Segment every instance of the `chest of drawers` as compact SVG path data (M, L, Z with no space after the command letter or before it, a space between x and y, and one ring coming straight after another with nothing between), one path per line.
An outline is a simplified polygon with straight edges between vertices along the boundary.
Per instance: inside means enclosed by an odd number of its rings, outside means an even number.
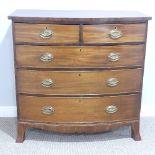
M137 12L101 11L50 11L18 10L9 16L9 19L12 19L13 35L13 39L15 59L16 92L18 115L18 123L17 142L23 142L26 128L39 128L55 132L68 133L94 133L108 131L112 129L120 127L124 125L131 127L132 136L136 141L141 139L139 131L140 115L141 99L143 75L147 30L147 22L152 18Z

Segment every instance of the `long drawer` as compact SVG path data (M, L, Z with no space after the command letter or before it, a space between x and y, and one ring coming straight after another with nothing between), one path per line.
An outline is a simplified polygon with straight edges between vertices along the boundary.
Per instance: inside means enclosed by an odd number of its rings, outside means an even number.
M143 42L145 41L146 29L146 24L102 24L100 25L84 25L83 28L83 37L84 43L115 43L132 42Z
M15 23L14 27L15 31L15 42L20 42L37 43L78 43L79 41L79 26L77 25L66 25L48 24L33 24L19 23Z
M44 94L59 94L57 95L64 94L68 95L75 94L109 94L125 92L132 92L139 91L141 90L142 70L143 69L126 69L122 70L100 71L47 71L25 70L17 70L17 77L18 82L17 91L21 93Z
M67 68L77 67L81 68L83 67L87 68L96 67L115 67L143 65L144 55L144 45L131 45L109 46L39 46L17 45L16 48L16 63L17 67L25 67L46 68L58 68L69 67Z
M41 122L51 122L55 123L66 122L72 122L70 123L77 122L105 122L116 121L125 120L136 119L139 117L140 97L139 95L118 96L105 97L85 98L81 98L71 97L73 98L65 97L58 98L46 97L42 97L22 96L23 95L19 96L19 111L20 119Z

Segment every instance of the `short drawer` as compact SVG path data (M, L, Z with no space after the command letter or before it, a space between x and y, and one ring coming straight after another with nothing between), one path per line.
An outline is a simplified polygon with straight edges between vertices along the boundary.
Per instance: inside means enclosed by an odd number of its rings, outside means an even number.
M19 119L35 121L40 122L49 122L56 123L67 122L71 123L76 122L74 123L83 122L108 122L124 120L138 119L139 115L140 107L140 96L138 95L121 96L101 97L82 98L72 97L73 98L65 97L58 98L46 97L42 97L24 96L20 95L22 96L19 96Z
M141 86L142 74L142 69L124 69L124 70L102 71L46 71L24 70L17 70L17 78L18 82L17 91L21 93L40 94L52 94L61 95L59 94L71 95L76 94L74 95L87 94L110 94L124 92L131 92L140 91Z
M143 42L145 41L146 29L146 24L102 24L104 25L100 24L102 25L84 25L83 28L83 37L84 43L113 43L130 42Z
M64 68L62 67L71 68L75 67L84 68L99 67L103 68L110 67L134 66L139 66L143 65L144 55L144 45L131 45L109 46L67 46L39 46L17 45L16 48L16 63L17 67L25 67L46 68Z
M15 28L15 42L20 42L37 43L78 43L79 41L79 26L75 25L65 25L47 24L31 24L19 23L15 23L14 30Z

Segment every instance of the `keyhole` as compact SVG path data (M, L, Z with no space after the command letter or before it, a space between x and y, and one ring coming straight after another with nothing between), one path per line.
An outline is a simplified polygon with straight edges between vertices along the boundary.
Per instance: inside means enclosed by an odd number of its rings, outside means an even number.
M81 76L81 74L78 74L78 76Z
M80 52L82 52L82 49L80 47Z

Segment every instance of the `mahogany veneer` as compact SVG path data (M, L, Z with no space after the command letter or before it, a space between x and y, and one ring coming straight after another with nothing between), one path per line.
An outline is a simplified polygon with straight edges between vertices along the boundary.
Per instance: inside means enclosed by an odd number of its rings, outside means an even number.
M17 45L16 48L16 65L18 68L22 67L37 68L97 68L95 67L100 68L124 67L129 66L127 67L136 66L141 66L143 65L144 55L144 45L140 44L141 45L128 45L106 46L51 46L41 46L21 45ZM47 52L53 54L54 59L53 60L53 61L46 63L41 62L39 58L45 53L46 50ZM118 51L121 56L119 61L113 62L108 60L108 56L111 51Z
M16 74L16 91L18 115L18 129L16 142L23 142L26 128L38 128L55 132L68 133L94 133L108 131L126 125L131 127L131 136L136 140L141 140L139 129L141 99L146 41L147 31L147 22L152 18L138 12L128 11L54 11L18 10L9 16L9 19L12 19L15 66Z

